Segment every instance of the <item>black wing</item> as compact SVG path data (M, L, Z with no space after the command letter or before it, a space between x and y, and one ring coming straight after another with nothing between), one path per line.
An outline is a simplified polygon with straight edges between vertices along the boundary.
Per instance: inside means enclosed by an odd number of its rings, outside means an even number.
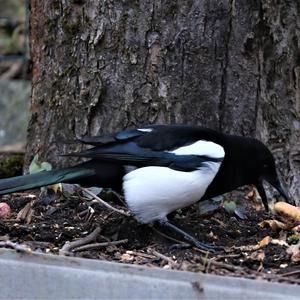
M77 153L73 153L68 155L85 157L118 163L139 166L147 166L151 165L160 166L166 166L177 170L188 171L198 168L204 163L208 161L222 161L223 157L210 157L209 153L205 155L177 155L169 151L191 144L200 140L213 140L217 137L215 132L209 129L195 126L179 125L149 125L138 129L128 130L116 133L111 135L92 137L87 137L80 139L83 143L94 145L96 147Z

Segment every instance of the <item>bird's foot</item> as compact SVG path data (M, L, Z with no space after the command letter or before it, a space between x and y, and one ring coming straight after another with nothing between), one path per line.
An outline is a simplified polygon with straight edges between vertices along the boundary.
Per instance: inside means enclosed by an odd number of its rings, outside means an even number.
M189 249L194 246L192 244L182 243L176 243L178 244L174 244L169 247L169 248L170 251L175 250L184 250Z
M203 243L196 240L194 243L188 244L186 243L174 244L169 247L170 251L175 250L182 250L189 249L193 247L199 248L199 249L213 253L224 251L224 248L220 246L215 246L217 245Z
M210 244L206 244L199 241L194 237L176 226L168 221L169 220L165 219L159 222L160 225L166 227L171 230L182 236L187 243L198 248L202 250L211 252L213 253L224 250L224 248ZM183 247L186 247L186 244L183 244Z
M221 246L215 246L217 245L203 243L199 241L196 241L196 243L194 243L194 246L202 250L207 251L214 253L222 251L224 251L224 248Z

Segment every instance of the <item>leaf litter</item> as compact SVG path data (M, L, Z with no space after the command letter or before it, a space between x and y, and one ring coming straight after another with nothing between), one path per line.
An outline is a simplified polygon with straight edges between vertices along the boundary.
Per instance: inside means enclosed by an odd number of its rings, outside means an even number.
M300 284L300 273L299 269L300 255L299 230L298 218L295 214L294 208L280 204L280 213L271 215L265 212L257 199L254 191L241 191L229 194L213 200L214 203L196 204L189 208L179 210L170 215L171 221L193 234L202 242L215 244L224 247L225 251L212 254L194 247L178 249L172 245L183 243L180 239L168 232L163 232L158 228L140 224L132 217L126 215L128 210L124 207L122 196L101 189L82 190L77 187L66 187L65 195L62 188L40 193L18 193L1 197L1 202L7 203L11 210L9 218L0 219L0 247L4 247L34 251L62 255L67 255L154 267L169 269L208 273L226 276L232 276ZM104 206L92 197L93 191L117 210L113 212L108 206ZM293 211L293 213L286 212L285 207ZM236 213L237 209L243 213Z

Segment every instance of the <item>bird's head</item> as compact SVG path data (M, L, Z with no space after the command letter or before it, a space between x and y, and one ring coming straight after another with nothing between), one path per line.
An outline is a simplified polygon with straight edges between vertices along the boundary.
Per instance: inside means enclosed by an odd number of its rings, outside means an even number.
M288 203L293 204L295 202L291 200L284 188L279 178L278 173L276 167L275 160L272 154L268 148L264 144L260 143L259 151L256 152L257 158L257 162L256 169L257 173L256 176L257 180L256 185L261 196L265 206L266 206L266 197L261 194L265 194L263 188L262 182L265 181L272 185Z

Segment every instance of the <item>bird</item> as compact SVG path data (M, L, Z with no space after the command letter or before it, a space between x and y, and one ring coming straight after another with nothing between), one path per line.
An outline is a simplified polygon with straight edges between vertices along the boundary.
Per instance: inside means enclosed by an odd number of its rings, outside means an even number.
M143 224L158 224L171 230L181 236L187 242L201 249L214 252L218 246L204 243L169 221L168 216L171 212L191 205L199 201L207 200L246 185L255 185L261 197L264 207L268 211L268 202L263 183L265 181L272 185L288 203L293 203L283 187L278 175L273 155L267 147L259 140L252 138L222 133L202 126L175 124L171 125L149 125L105 135L79 138L76 141L91 147L80 152L69 153L65 156L75 156L89 159L89 160L71 167L15 177L0 180L0 195L27 190L57 183L75 183L85 186L95 186L123 190L126 204L137 220Z

